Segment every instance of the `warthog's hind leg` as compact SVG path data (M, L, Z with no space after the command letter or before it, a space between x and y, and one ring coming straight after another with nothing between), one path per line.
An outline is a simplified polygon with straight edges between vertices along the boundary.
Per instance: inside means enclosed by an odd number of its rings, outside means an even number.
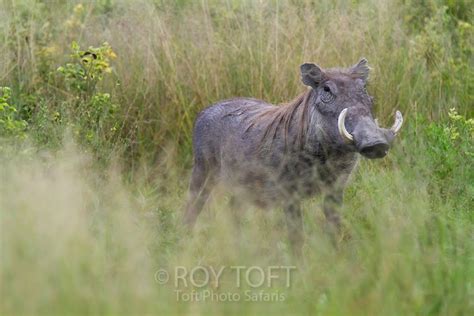
M208 198L213 186L215 182L215 178L214 173L208 170L209 169L204 167L200 164L196 164L194 165L190 183L189 192L189 196L187 206L184 217L183 222L188 228L192 228L205 203Z

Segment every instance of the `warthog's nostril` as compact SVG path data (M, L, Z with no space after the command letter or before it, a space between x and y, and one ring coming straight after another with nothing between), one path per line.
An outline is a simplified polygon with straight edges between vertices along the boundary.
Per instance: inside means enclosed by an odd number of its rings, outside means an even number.
M373 144L366 146L365 146L360 149L360 153L364 156L371 159L380 158L384 157L387 153L390 146L386 143L375 143L377 144Z

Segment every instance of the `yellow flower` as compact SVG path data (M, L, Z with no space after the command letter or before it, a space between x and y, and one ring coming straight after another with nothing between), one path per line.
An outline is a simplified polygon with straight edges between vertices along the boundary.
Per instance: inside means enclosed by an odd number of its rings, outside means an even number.
M464 21L459 21L458 24L459 27L463 29L468 29L472 27L473 26L469 23Z
M109 53L110 54L108 54L111 59L115 59L117 56L113 50L111 48Z
M457 131L453 131L450 138L452 139L450 140L456 140L459 136L460 135Z
M50 46L47 46L40 49L39 54L39 55L44 56L50 56L55 55L58 51L58 47L54 45Z
M75 23L73 19L69 19L65 21L65 26L69 28L72 28L73 27Z
M73 10L74 14L79 15L83 13L84 12L84 8L83 4L80 3L76 5Z
M448 115L452 120L456 121L462 119L462 116L458 114L455 108L451 108L449 111Z

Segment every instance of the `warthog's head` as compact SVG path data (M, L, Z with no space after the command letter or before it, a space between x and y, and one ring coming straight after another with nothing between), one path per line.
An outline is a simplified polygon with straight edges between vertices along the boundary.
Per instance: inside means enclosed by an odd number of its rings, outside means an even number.
M371 159L384 157L388 151L391 143L401 127L403 120L401 113L397 111L394 125L389 129L379 127L372 114L373 98L366 92L366 85L369 73L369 67L366 59L362 59L355 66L345 69L329 69L325 70L314 64L306 63L301 66L302 82L313 89L313 102L319 118L318 122L329 140L338 146L355 150L364 156Z

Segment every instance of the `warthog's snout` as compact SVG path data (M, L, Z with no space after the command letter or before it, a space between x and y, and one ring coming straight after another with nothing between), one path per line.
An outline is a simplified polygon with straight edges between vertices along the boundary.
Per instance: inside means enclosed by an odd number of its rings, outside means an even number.
M383 158L387 153L390 146L387 142L381 142L377 143L363 146L359 151L362 155L368 158L372 159L379 158Z
M403 122L403 118L400 112L397 111L394 125L390 129L380 128L376 122L371 117L367 116L353 115L349 121L352 122L352 133L349 133L346 128L346 122L347 108L340 112L338 123L339 132L346 142L351 143L356 147L357 151L365 157L371 159L382 158L386 155L395 136L400 129Z
M356 127L354 131L354 142L357 149L359 153L365 157L370 159L383 158L387 154L395 135L391 130L378 127L376 123L371 119L367 117L360 122Z

